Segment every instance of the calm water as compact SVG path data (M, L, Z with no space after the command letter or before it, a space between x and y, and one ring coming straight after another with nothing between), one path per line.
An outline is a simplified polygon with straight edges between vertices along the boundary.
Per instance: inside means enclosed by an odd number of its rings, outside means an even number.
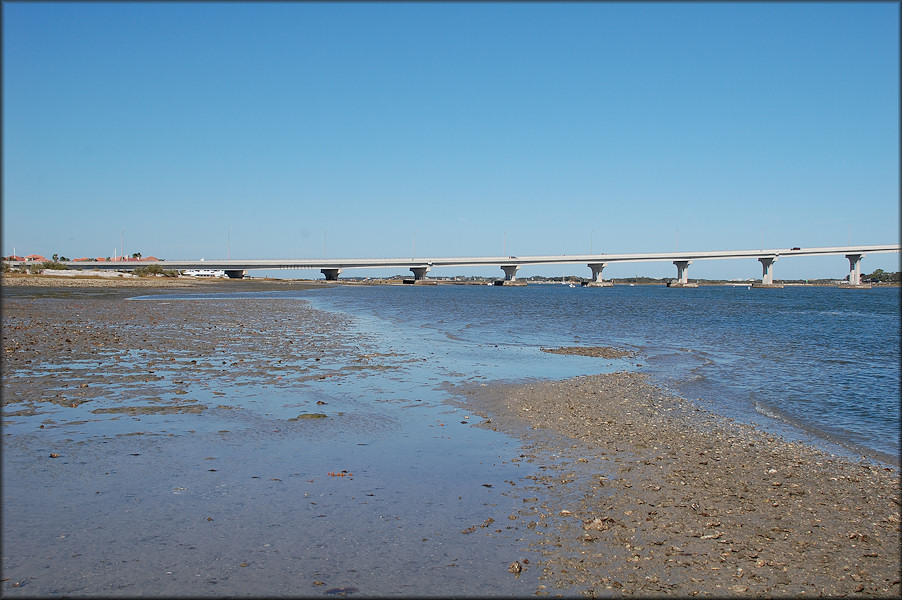
M558 378L603 371L611 363L583 357L555 357L539 351L540 347L611 345L638 350L641 354L629 367L650 373L657 381L724 414L789 435L811 435L898 463L900 444L900 289L845 290L833 288L748 289L744 287L708 287L675 289L658 286L616 286L612 288L571 288L561 285L532 285L524 287L434 286L335 287L310 294L317 307L353 313L368 332L379 332L386 343L402 346L407 353L442 354L445 371L432 376L513 380L520 378Z

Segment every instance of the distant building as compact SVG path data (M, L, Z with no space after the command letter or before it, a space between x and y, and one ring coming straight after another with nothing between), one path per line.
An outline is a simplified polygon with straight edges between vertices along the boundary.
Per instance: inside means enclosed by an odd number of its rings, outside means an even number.
M136 257L132 256L133 257L120 257L116 260L132 262L157 261L161 260L153 256L140 256Z
M35 254L33 254L25 256L25 260L29 262L46 262L48 259L43 256Z

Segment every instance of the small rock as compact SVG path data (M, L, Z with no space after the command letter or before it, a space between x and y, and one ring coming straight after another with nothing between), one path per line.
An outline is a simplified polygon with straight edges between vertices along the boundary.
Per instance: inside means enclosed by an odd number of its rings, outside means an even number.
M519 574L522 570L522 565L517 561L513 561L515 562L511 563L508 570L512 573Z

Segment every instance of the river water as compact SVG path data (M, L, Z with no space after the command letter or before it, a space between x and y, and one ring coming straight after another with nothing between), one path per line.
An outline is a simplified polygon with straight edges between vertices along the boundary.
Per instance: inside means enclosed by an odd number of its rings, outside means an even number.
M788 287L779 289L715 286L676 289L659 286L616 286L612 288L573 288L563 285L508 286L431 286L337 287L308 294L317 307L351 313L374 330L390 333L413 350L418 343L450 353L444 367L491 380L515 380L528 377L554 379L600 371L598 359L553 360L534 350L546 346L615 346L638 351L640 359L629 367L649 373L657 382L720 413L794 437L839 444L857 454L867 454L898 465L900 446L900 288L853 290L824 287Z

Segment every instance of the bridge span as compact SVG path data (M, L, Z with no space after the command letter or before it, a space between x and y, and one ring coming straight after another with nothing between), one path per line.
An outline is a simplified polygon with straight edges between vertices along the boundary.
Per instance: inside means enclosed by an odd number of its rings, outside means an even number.
M804 256L845 255L850 264L849 285L860 286L861 259L868 254L902 251L899 244L808 248L644 253L518 256L403 258L305 259L278 259L172 260L128 262L124 261L73 261L62 263L72 268L130 270L140 266L158 265L163 268L177 270L200 269L224 270L229 277L240 278L249 270L307 269L318 270L330 281L337 280L344 269L360 268L395 268L408 269L414 274L414 280L423 280L432 268L497 265L504 273L504 282L515 282L518 268L529 265L586 264L592 273L590 285L612 285L602 279L603 269L611 263L667 261L673 262L677 269L677 278L670 284L676 287L695 285L688 282L688 267L695 260L754 258L762 264L762 279L758 287L778 287L774 282L773 265L780 258Z

